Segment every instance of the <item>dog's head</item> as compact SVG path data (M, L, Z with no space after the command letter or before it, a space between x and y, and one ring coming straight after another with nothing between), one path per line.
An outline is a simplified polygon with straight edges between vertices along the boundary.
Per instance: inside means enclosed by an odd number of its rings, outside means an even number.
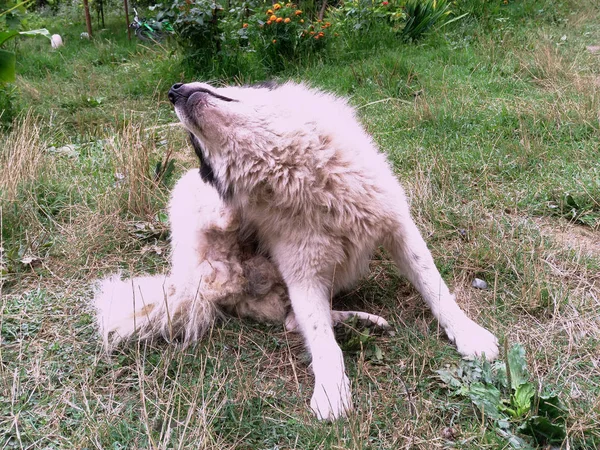
M293 182L299 186L318 181L311 181L330 160L335 159L336 148L359 148L371 143L359 126L348 126L348 124L358 125L353 111L345 101L332 95L292 82L282 84L264 83L252 86L214 87L205 83L196 82L185 84L178 83L172 86L168 95L181 122L191 134L192 145L206 168L202 178L217 188L223 197L235 198L242 193L248 194L258 186L266 188L265 194ZM266 189L268 183L274 184Z
M176 113L182 123L199 141L202 146L211 147L215 145L222 146L224 138L231 137L244 128L255 127L252 119L260 116L260 92L269 89L261 86L257 89L240 87L230 87L216 88L205 83L195 82L186 84L178 83L172 86L168 94L169 99L173 105Z

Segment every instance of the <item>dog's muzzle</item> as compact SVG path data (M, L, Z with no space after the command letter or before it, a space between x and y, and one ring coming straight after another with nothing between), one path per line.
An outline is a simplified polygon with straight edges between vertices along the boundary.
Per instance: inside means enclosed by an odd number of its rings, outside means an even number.
M168 93L168 97L172 104L175 104L178 99L182 97L188 97L189 93L188 92L186 96L185 90L186 92L185 86L187 86L182 83L175 83L170 89Z
M218 94L204 87L199 87L197 83L184 84L182 83L175 83L170 89L168 93L168 98L174 106L178 100L182 98L189 98L192 94L199 93L203 93L213 97L220 100L227 102L236 102L237 100Z

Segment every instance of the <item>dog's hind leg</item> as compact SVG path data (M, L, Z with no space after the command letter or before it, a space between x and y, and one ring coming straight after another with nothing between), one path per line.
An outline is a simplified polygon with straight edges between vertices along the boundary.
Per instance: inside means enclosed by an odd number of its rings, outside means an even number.
M468 318L455 301L455 297L450 292L435 265L432 256L415 224L407 213L397 220L395 229L387 239L386 246L391 253L399 269L419 291L451 341L455 342L459 353L467 357L473 357L485 354L486 358L492 360L498 356L498 342L494 335Z
M372 314L360 311L344 311L332 310L331 313L332 323L334 327L348 320L355 318L363 324L363 325L376 327L386 331L392 328L385 318ZM294 313L292 312L285 318L285 327L287 331L292 332L298 331L298 325Z
M358 311L342 311L332 310L332 319L334 326L346 321L350 319L356 318L358 321L367 326L373 326L379 328L383 330L391 330L391 327L387 320L382 317L372 314L366 312Z

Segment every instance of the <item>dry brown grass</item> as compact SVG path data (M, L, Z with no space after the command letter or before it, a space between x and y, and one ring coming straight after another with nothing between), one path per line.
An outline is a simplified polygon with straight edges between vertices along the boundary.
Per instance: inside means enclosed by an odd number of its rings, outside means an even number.
M106 149L114 161L116 183L119 190L126 199L125 208L136 215L143 217L151 216L155 211L157 185L158 181L151 171L151 157L157 153L153 141L144 136L144 131L142 127L131 122L127 125L107 143Z
M546 116L559 118L559 123L563 121L571 121L576 118L585 123L589 123L596 128L600 130L600 85L597 71L600 66L599 59L584 49L574 53L568 53L553 43L542 40L533 50L524 52L519 55L522 71L546 90L554 94L555 100L547 104Z
M0 180L0 201L4 200L11 202L15 200L20 187L35 180L40 171L44 156L44 144L40 139L40 130L37 117L30 111L15 120L13 129L5 139L0 141Z

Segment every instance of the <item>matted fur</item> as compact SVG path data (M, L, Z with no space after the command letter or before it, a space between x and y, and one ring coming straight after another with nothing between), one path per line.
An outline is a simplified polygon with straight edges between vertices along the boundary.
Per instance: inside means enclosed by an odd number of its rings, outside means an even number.
M440 275L429 251L411 217L404 192L386 160L357 120L354 111L343 99L293 83L267 88L229 87L217 88L203 83L175 84L168 93L179 119L193 135L192 142L210 174L210 180L229 205L240 211L242 223L256 231L260 243L272 258L286 283L297 323L312 357L316 385L310 404L319 419L332 419L342 416L352 407L349 381L346 375L341 351L334 338L329 300L333 293L351 286L366 272L370 255L376 246L383 245L390 251L399 269L416 287L460 353L466 356L486 355L490 360L498 355L497 340L492 334L469 319L459 307Z
M118 275L113 275L101 281L94 299L99 326L106 348L110 349L121 342L134 336L139 339L152 339L161 336L170 341L175 339L185 345L200 339L221 311L258 320L283 323L289 311L289 300L280 276L273 264L264 257L243 251L239 243L239 219L230 207L225 205L214 188L202 181L197 169L186 173L174 188L169 205L169 218L171 227L172 267L170 274L139 277L122 281Z

